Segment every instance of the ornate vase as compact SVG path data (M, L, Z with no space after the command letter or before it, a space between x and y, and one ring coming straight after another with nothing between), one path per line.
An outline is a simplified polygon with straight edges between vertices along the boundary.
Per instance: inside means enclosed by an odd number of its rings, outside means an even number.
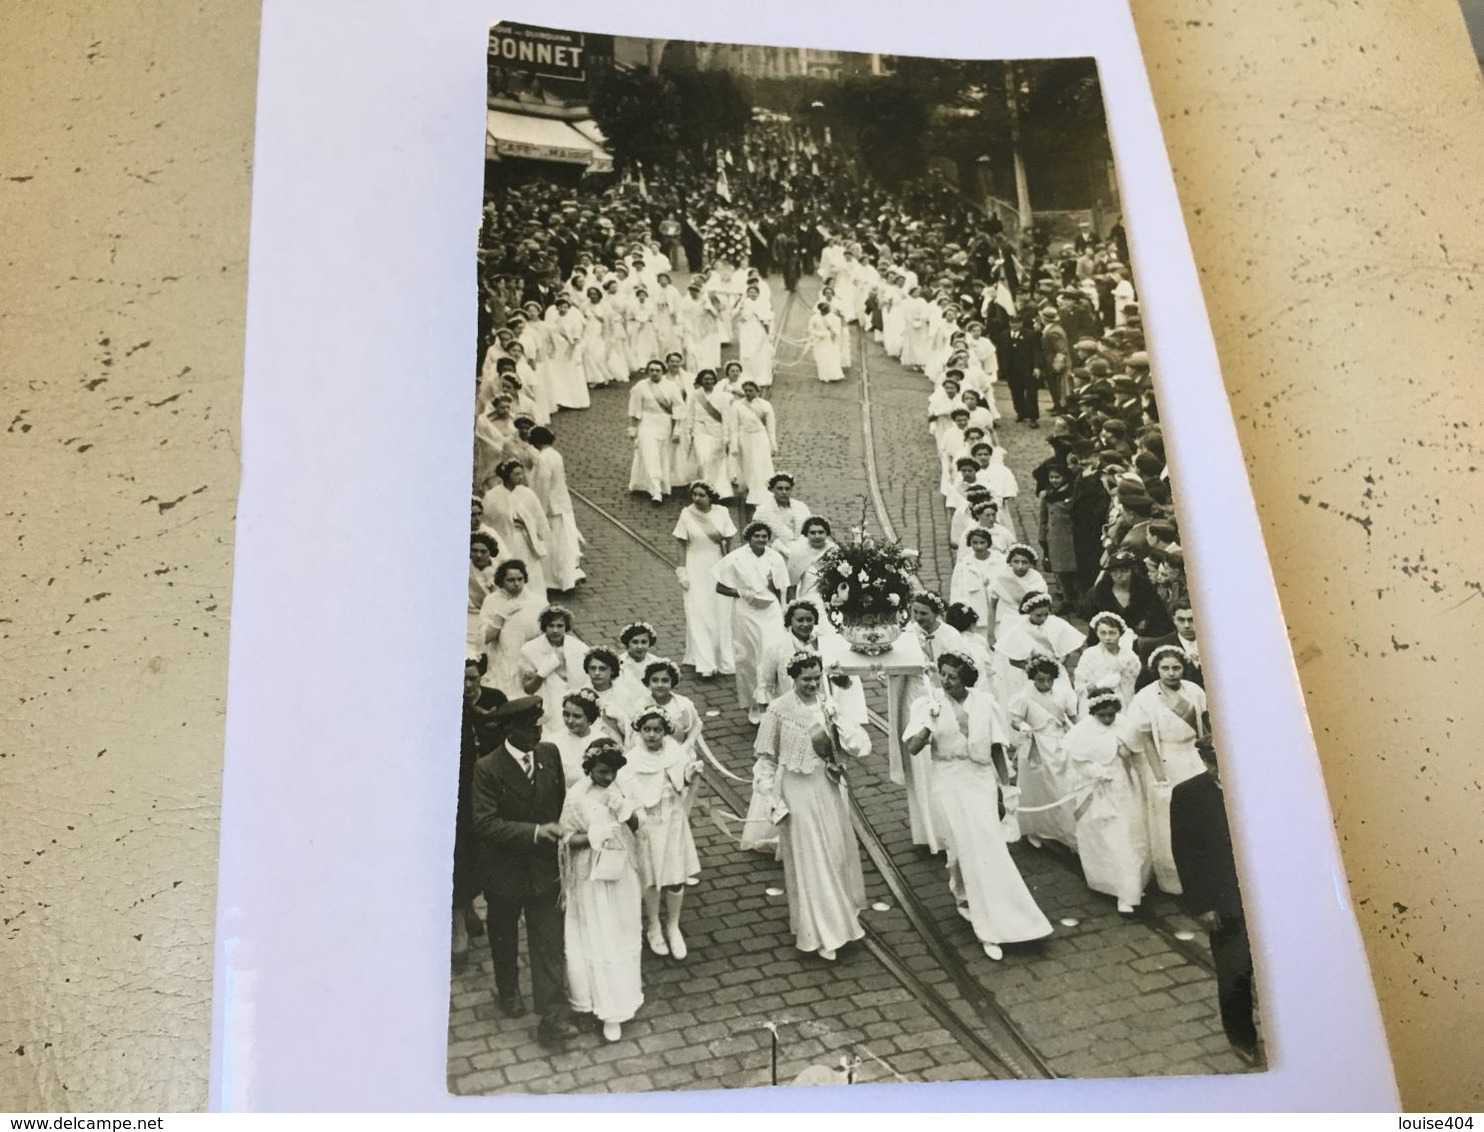
M903 631L903 621L899 613L873 615L862 614L841 618L840 633L853 651L870 657L889 652Z

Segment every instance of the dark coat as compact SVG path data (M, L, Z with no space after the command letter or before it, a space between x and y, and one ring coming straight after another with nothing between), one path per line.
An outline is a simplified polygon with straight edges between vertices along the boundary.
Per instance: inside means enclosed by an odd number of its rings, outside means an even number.
M1098 575L1102 552L1102 536L1110 507L1110 498L1099 477L1079 474L1072 487L1072 526L1079 576L1086 587L1092 585Z
M1007 381L1024 381L1033 379L1039 367L1040 337L1035 331L1028 331L1020 324L1012 326L1005 339L1003 349L998 350L1000 369Z
M1187 913L1194 916L1215 910L1224 920L1243 916L1241 897L1223 792L1208 772L1174 786L1170 804L1171 849L1183 891L1179 901Z
M555 891L560 885L557 846L554 842L535 842L536 825L559 821L565 798L565 777L557 747L543 742L534 747L535 775L530 781L503 745L476 761L472 786L472 821L487 864L484 887L487 892L509 899Z

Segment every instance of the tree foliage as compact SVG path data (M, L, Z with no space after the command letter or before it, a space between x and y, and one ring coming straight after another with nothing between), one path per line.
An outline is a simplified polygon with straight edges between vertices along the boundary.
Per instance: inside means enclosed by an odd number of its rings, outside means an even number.
M740 142L752 116L751 104L734 77L728 72L673 68L656 76L644 71L613 70L590 96L589 110L609 142L618 168L629 168L638 161L651 168L669 168L682 161L708 161L715 148Z
M869 173L888 188L897 188L905 181L921 175L926 161L926 133L930 120L929 105L915 85L898 76L886 78L863 76L846 79L840 83L838 98L844 119L853 127L862 162Z

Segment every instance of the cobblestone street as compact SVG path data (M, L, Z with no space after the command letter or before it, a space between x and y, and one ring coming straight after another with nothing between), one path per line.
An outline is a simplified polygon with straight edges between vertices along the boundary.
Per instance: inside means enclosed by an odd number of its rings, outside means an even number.
M745 812L750 786L710 770L692 819L702 866L699 884L688 889L683 924L691 955L684 962L644 955L645 1005L615 1044L583 1035L564 1053L551 1054L534 1041L534 1018L507 1020L497 1013L487 943L472 941L469 969L451 980L448 1085L455 1094L601 1092L768 1086L776 1032L778 1081L786 1084L808 1066L851 1064L856 1082L932 1081L1038 1075L1080 1077L1243 1072L1222 1031L1204 937L1166 898L1154 896L1138 919L1119 917L1112 899L1087 890L1075 857L1018 843L1011 852L1056 934L1038 944L1006 946L1004 961L990 962L955 909L942 860L913 849L907 827L905 791L887 778L884 735L875 731L873 755L851 771L850 786L864 824L877 835L887 869L862 849L870 900L868 941L844 948L833 964L794 949L780 867L771 857L736 846L736 815ZM773 281L781 364L771 394L780 426L777 466L797 476L796 496L842 531L864 513L873 532L882 527L870 499L862 418L863 366L868 370L875 468L890 522L905 544L920 549L923 583L946 591L952 561L932 442L926 431L927 378L903 368L854 327L855 359L843 383L822 386L798 347L819 281L811 275L792 299ZM684 652L684 609L674 570L678 544L670 535L683 500L679 493L661 508L626 490L631 449L625 435L628 386L594 390L591 410L559 414L551 425L565 459L586 546L587 581L572 598L576 635L589 644L612 643L623 624L641 617L658 627L657 654L678 659ZM704 716L706 742L720 763L742 780L751 776L753 734L728 676L702 682L687 668L680 688ZM1021 536L1034 543L1037 521L1030 469L1046 456L1045 434L1016 424L1002 385L998 437L1022 486L1014 518ZM1006 1039L1016 1032L1035 1057Z

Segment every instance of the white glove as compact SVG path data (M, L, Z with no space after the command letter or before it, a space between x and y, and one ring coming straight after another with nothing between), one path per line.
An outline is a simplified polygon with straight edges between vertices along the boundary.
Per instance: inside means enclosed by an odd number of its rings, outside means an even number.
M690 587L690 583L686 569L683 567L676 567L675 573L680 587L683 591L688 591Z

